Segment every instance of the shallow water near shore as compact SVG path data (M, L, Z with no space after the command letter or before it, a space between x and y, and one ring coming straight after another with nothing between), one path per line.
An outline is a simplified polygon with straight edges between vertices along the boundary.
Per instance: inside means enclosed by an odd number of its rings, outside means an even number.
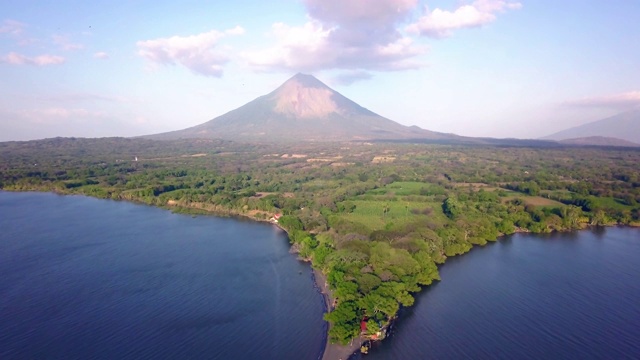
M628 228L600 228L572 233L544 235L516 234L459 257L451 258L439 269L442 280L416 296L416 305L402 311L391 337L374 348L364 359L590 359L640 359L640 229Z
M314 286L309 265L298 261L288 252L289 246L285 232L271 225L245 221L204 216L195 217L173 214L166 210L123 202L109 201L77 196L60 196L48 193L0 193L0 359L138 359L142 358L239 359L318 359L324 344L323 299Z

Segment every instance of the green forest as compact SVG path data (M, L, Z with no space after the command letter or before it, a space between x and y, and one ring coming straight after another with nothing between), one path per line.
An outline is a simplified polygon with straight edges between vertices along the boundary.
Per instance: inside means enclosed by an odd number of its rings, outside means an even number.
M590 226L628 225L640 227L640 150L633 148L509 146L358 142L290 144L246 144L215 140L154 141L142 139L107 138L99 139L56 138L36 141L0 143L0 189L10 191L50 191L62 194L80 194L99 198L131 201L168 208L176 212L225 216L241 216L266 222L279 215L278 224L288 232L293 249L306 261L325 275L335 306L324 317L331 323L329 335L332 342L344 343L361 334L361 320L367 319L367 335L374 336L396 316L399 308L413 305L413 295L439 278L437 266L447 259L516 232L542 233L577 230Z

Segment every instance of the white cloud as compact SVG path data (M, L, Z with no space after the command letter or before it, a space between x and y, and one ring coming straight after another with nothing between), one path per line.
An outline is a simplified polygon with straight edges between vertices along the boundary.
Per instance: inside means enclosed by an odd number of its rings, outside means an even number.
M353 71L349 71L341 73L334 77L331 83L337 85L350 85L355 82L358 81L371 79L373 76L372 74L366 71L360 70L355 70Z
M17 21L8 19L0 23L0 36L7 37L11 38L17 45L21 46L25 46L33 44L38 42L38 40L34 38L28 37L25 30L28 26L27 24Z
M243 55L249 60L250 64L262 68L270 68L274 67L289 68L298 67L302 69L307 69L312 67L318 61L316 53L327 46L328 36L331 30L325 30L320 23L316 21L306 23L303 27L294 27L281 23L273 24L270 35L276 39L277 44L270 48L255 52L247 52ZM326 54L330 56L322 60L326 62L331 62L337 54Z
M496 14L510 10L522 8L521 2L511 2L500 0L477 0L472 3L467 5L462 5L453 11L444 10L437 8L431 11L427 7L424 15L419 18L417 22L408 26L407 31L435 38L443 38L452 36L454 30L466 28L471 28L483 26L496 20Z
M223 65L229 61L229 57L226 52L217 49L219 40L227 36L234 35L240 35L244 33L244 29L238 26L222 32L215 30L200 34L182 37L183 36L174 36L167 38L162 38L137 42L138 50L138 54L155 64L164 65L181 65L189 69L193 72L201 75L219 77L223 75Z
M62 49L66 51L72 51L79 50L84 48L84 45L77 43L72 42L69 37L70 36L64 35L52 35L52 37L53 43L60 47Z
M97 52L93 54L93 57L99 59L107 59L109 58L109 54L105 52Z
M379 0L375 1L365 0L303 0L311 17L319 20L326 24L332 24L344 27L365 27L369 28L380 27L393 27L395 23L406 18L417 5L417 0Z
M611 95L588 97L564 102L563 105L567 106L582 107L604 107L621 109L619 108L627 108L636 106L640 106L640 91L632 91L623 93Z
M371 71L395 71L420 68L425 66L420 56L427 52L427 46L417 43L407 31L435 37L449 36L456 29L483 25L494 21L499 13L521 7L520 3L507 0L476 0L451 11L439 9L428 11L415 23L406 27L407 23L416 19L420 0L301 0L306 8L308 19L302 24L274 23L267 35L267 45L259 45L238 54L252 68L259 71L314 72L326 70L339 70L348 71L337 77L336 81L347 83L368 78ZM198 74L218 77L222 76L224 66L231 58L230 51L223 49L220 43L224 37L242 34L244 29L237 27L226 31L215 30L191 36L177 36L137 42L138 54L148 60L153 65L176 65L183 66Z
M53 55L48 55L48 54L31 57L20 54L14 52L10 52L10 53L0 58L0 63L4 63L12 65L28 65L39 66L54 65L64 63L65 59L64 57Z
M304 0L310 19L304 26L291 26L281 23L274 24L269 35L276 43L272 46L265 49L243 53L244 58L253 66L260 70L273 71L314 71L332 69L391 71L418 68L423 65L413 58L425 52L427 48L414 44L411 39L402 35L397 26L406 19L417 5L417 0L379 0L374 2L365 0Z
M225 33L227 35L242 35L245 33L245 29L240 26L233 27L235 28L225 30L224 34Z
M8 19L3 21L2 25L0 25L0 34L8 34L16 36L21 35L26 27L26 24L22 23L18 21Z

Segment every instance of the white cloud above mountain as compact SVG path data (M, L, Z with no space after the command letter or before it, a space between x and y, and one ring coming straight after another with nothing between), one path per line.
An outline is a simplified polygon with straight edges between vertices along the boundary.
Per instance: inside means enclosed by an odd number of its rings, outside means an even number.
M220 40L228 36L244 34L244 29L238 26L224 31L213 30L195 35L185 36L174 36L170 37L139 41L136 44L138 48L138 54L152 63L156 65L178 65L183 66L197 74L208 76L219 77L223 74L224 66L230 59L227 52L221 50L219 45Z
M335 85L350 85L353 83L358 81L371 79L373 76L371 73L363 70L353 70L351 71L342 72L337 75L333 77L331 83Z
M470 4L461 5L452 11L437 8L430 10L427 6L425 9L425 14L419 18L417 22L408 26L407 31L429 37L436 38L444 38L452 36L454 30L480 27L495 21L498 14L510 10L518 9L522 7L521 3L498 0L477 0Z
M417 0L383 0L374 2L362 0L343 1L333 0L304 0L309 19L303 26L292 26L282 23L273 24L269 37L276 43L265 49L243 53L249 64L261 70L312 71L335 69L392 71L418 68L423 65L413 58L426 52L426 47L417 44L399 30L399 25L408 18L417 5Z
M462 5L451 11L437 8L431 12L428 8L420 17L419 0L301 0L307 15L307 21L301 24L274 22L266 33L266 45L253 45L235 53L233 48L222 46L223 39L230 36L244 34L244 29L238 26L225 31L213 30L193 35L164 37L164 38L137 41L138 55L148 60L151 65L156 67L169 65L182 66L199 75L221 77L227 64L238 55L253 70L265 72L314 72L330 70L344 71L342 75L337 75L335 80L346 83L367 79L372 71L398 71L423 68L426 64L422 57L429 48L424 42L419 42L417 35L439 38L450 36L455 29L478 27L495 21L498 14L521 7L521 3L502 0L478 0Z

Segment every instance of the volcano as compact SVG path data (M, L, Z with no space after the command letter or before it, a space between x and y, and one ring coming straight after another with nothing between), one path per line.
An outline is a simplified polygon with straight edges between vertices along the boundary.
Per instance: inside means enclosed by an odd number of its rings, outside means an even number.
M381 116L359 105L335 91L311 75L299 73L288 80L274 91L258 98L238 108L202 124L182 130L147 136L152 139L216 138L229 140L269 142L284 141L339 141L362 140L399 140L414 139L455 140L458 136L425 130L415 126L405 126Z

